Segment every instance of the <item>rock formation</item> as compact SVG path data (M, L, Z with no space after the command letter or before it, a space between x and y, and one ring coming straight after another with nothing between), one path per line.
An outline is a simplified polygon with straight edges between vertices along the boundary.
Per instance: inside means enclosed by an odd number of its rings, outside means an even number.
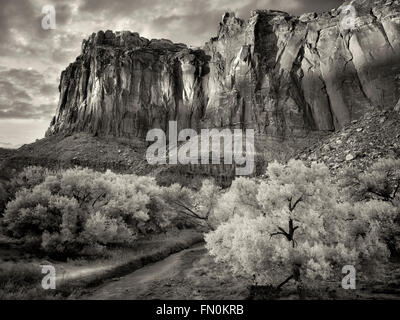
M366 171L372 165L381 159L387 158L400 159L400 115L397 111L384 110L368 112L358 120L354 120L340 130L333 133L323 138L313 145L311 145L297 154L295 158L305 161L309 164L315 161L323 162L328 166L332 174L343 174L346 169L353 168L362 171Z
M254 128L259 137L288 141L304 138L310 132L333 131L341 128L374 108L392 109L400 98L400 1L355 0L351 2L356 16L353 26L349 29L344 21L349 18L349 2L327 13L312 13L296 17L280 11L260 10L253 11L249 20L245 21L230 13L223 14L217 37L211 39L203 48L195 49L166 40L150 40L140 37L137 33L102 31L92 35L82 45L82 54L61 74L60 97L57 112L47 133L87 131L97 135L110 135L125 137L145 137L148 130L157 127L166 130L169 120L177 120L180 128L202 128L209 127Z

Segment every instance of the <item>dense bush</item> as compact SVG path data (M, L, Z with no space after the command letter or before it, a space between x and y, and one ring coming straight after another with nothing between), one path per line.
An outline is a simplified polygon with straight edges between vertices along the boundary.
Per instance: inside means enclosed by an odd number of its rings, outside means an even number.
M15 196L16 192L24 188L31 189L35 186L43 182L47 176L50 172L49 170L42 167L33 166L29 166L22 169L23 170L13 177L11 179L7 186L8 191L11 197Z
M390 202L395 205L400 206L400 160L390 159L383 159L377 162L365 171L361 171L354 168L347 169L341 182L342 186L348 190L348 193L354 200L377 199Z
M163 199L164 189L157 186L153 178L130 175L121 175L110 172L101 173L88 169L69 169L58 173L50 172L34 167L26 169L12 181L16 190L15 199L8 203L2 221L8 236L19 239L23 239L25 244L33 250L41 250L48 253L68 256L86 253L101 253L103 246L112 245L125 245L133 242L138 234L150 231L160 231L167 227L174 216L173 211L167 207Z
M393 206L381 201L373 201L356 203L344 200L339 193L337 186L332 183L328 169L325 165L317 164L307 167L300 161L291 160L286 166L276 163L269 164L266 175L268 180L260 182L244 178L236 180L229 191L221 197L214 211L215 220L218 226L216 230L206 235L206 245L211 255L230 266L234 272L257 279L259 283L263 282L277 284L289 279L295 279L300 285L303 280L310 280L308 284L315 280L327 280L337 275L341 277L340 269L345 265L353 265L364 272L371 272L376 267L387 260L389 256L384 237L388 229L393 223L396 213Z
M0 217L2 216L7 203L9 200L14 198L17 191L25 188L30 189L39 184L43 182L46 176L50 172L46 169L41 167L30 166L25 168L20 172L12 177L8 182L6 178L4 181L0 181Z

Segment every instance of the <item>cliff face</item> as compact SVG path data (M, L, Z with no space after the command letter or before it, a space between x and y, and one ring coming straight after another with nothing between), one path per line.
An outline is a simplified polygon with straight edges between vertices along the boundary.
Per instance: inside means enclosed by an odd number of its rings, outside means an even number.
M125 32L114 33L110 31L104 32L100 31L82 43L82 54L61 74L60 97L57 114L49 130L50 133L61 131L87 131L97 134L109 134L119 136L145 136L150 127L165 127L169 119L184 118L184 111L197 104L201 106L202 78L205 73L201 70L205 60L205 52L189 50L185 45L175 44L167 40L148 40L135 33Z
M311 131L332 131L340 128L374 108L393 108L400 98L400 1L357 0L352 3L356 13L355 28L349 29L344 27L343 21L348 13L343 6L328 13L318 14L312 13L295 18L283 12L263 10L254 11L247 22L228 12L223 16L217 37L213 38L202 49L194 49L165 40L148 40L130 32L99 32L83 42L81 55L61 74L60 97L57 113L47 133L85 131L100 135L112 135L126 137L145 137L148 130L157 127L166 130L169 120L177 120L179 128L227 127L254 128L259 136L282 140L297 140Z

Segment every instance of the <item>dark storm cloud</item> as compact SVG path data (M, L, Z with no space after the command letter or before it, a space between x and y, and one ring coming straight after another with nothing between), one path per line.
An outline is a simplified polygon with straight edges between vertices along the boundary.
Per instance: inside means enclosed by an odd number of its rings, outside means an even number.
M8 0L0 0L0 24L2 31L0 35L0 58L6 61L0 69L0 119L50 119L54 114L57 103L58 89L57 78L60 72L78 53L83 36L77 34L74 30L67 29L73 16L71 2L66 0L48 1ZM54 4L56 11L56 21L59 28L55 30L42 30L41 21L43 17L42 6L46 4ZM10 62L16 61L13 65L17 65L21 62L32 67L28 69L4 67ZM42 68L40 72L36 70L41 65L52 67L48 72Z
M129 30L134 31L146 30L145 36L168 38L176 42L183 42L189 44L200 45L216 34L219 22L223 13L231 10L237 12L240 17L247 19L252 9L270 9L286 11L292 14L299 15L306 12L320 11L327 11L342 4L344 0L328 0L324 1L318 0L249 0L245 1L237 0L230 1L226 0L172 0L168 1L162 0L121 0L117 1L99 0L82 0L79 9L79 13L85 15L92 15L94 19L113 19L116 23L121 19L130 19Z
M0 39L1 43L6 43L12 40L10 29L12 28L17 29L21 29L25 28L26 20L34 15L34 10L31 2L26 1L1 0L0 3L1 8L0 13L0 28L2 31L0 34Z
M31 87L36 88L44 83L44 75L40 74L39 72L34 70L18 69L12 69L8 69L0 71L0 78L4 81L8 81L19 86L27 88Z
M193 14L187 15L163 17L159 17L152 20L152 28L156 33L164 38L171 39L176 42L181 42L187 44L201 45L215 35L218 29L218 24L214 23L221 18L221 14L214 12L209 12L208 14L204 15ZM181 31L184 25L184 32Z
M8 82L9 81L0 80L0 92L2 92L2 99L11 100L15 99L22 100L29 100L32 98L25 91L18 88L12 83Z
M121 0L117 1L101 0L83 0L78 8L82 11L85 11L96 14L100 12L106 11L114 14L118 14L129 15L129 13L135 10L146 9L153 7L157 4L163 3L167 3L169 1L157 0L150 1L148 0Z
M56 103L53 99L58 90L55 84L46 82L45 76L33 70L13 69L8 69L2 68L0 71L0 100L0 118L42 119L50 119L54 112ZM42 103L48 101L51 103Z
M50 105L44 105L42 104L37 106L30 103L19 101L17 101L5 106L0 104L0 119L50 119L54 112L54 105L48 104Z
M0 35L0 55L7 57L17 55L23 58L37 60L52 62L60 66L66 66L79 52L81 42L83 38L101 29L123 29L145 33L144 36L152 38L158 37L169 38L176 42L184 42L188 44L200 45L216 34L221 16L225 11L234 10L244 18L248 18L251 9L278 9L295 14L300 14L307 11L317 11L328 10L341 4L342 0L249 0L245 1L239 0L116 0L47 0L0 0L0 26L2 31ZM45 30L41 29L42 7L46 4L55 5L57 26L57 30Z
M318 0L302 0L304 1L299 1L301 2L301 6L294 13L299 15L306 12L318 12L329 11L334 8L338 7L344 3L344 0L322 0L324 1Z
M222 10L238 9L245 8L250 9L265 9L286 10L294 14L300 14L315 11L319 12L329 10L342 4L345 0L295 0L291 1L273 0L255 0L241 1L236 4L232 1L210 0L181 0L177 1L175 0L169 1L155 0L151 1L145 0L121 0L117 1L101 0L83 0L79 8L82 11L93 13L107 12L111 14L123 15L125 16L131 13L145 9L150 11L162 5L164 8L181 7L187 8L189 14L191 10L200 13L196 9L201 8L201 13L208 14L210 8L218 7ZM241 14L246 15L246 12L239 10ZM165 15L168 16L168 11L165 9ZM237 8L229 8L233 6Z
M64 2L56 3L55 6L57 19L57 23L66 25L67 24L71 21L73 15L72 10L70 3L70 1L66 1L68 2Z
M42 6L36 2L28 0L0 0L0 26L1 30L0 37L0 55L13 55L17 54L22 56L29 57L38 58L44 55L48 49L52 44L50 41L54 37L55 33L48 30L43 30L41 26L41 21L44 15L41 13ZM62 0L48 2L54 5L56 10L57 23L67 25L72 17L72 9L68 1Z

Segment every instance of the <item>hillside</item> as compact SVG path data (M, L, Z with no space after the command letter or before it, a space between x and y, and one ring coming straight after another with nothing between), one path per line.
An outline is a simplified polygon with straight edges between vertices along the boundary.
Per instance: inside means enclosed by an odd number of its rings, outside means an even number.
M82 133L77 133L72 135L56 135L39 140L37 142L23 146L16 150L7 150L1 153L0 160L0 170L5 177L13 171L29 165L36 165L51 168L61 168L77 166L88 167L101 171L108 169L118 172L142 174L142 175L149 173L151 167L146 163L145 154L146 143L140 140L108 137L97 138L90 134Z
M301 151L295 158L307 161L309 163L313 161L318 161L326 163L333 173L338 173L349 167L354 167L363 170L380 159L388 157L400 158L400 112L396 111L376 111L367 113L360 119L354 121L339 131L335 132L328 136L320 139L317 143Z
M214 177L224 186L229 186L233 177L231 168L226 168L222 165L213 166L209 169L201 166L174 165L154 166L148 164L145 158L147 143L140 139L115 138L111 136L105 137L96 137L88 133L76 133L71 135L55 135L47 137L32 144L26 145L17 150L5 149L0 149L0 166L3 178L7 177L14 169L18 170L27 165L38 165L51 168L79 166L91 168L102 171L110 169L116 172L145 175L149 174L155 176L159 182L166 185L178 181L184 184L196 181L196 177ZM378 159L388 157L400 158L400 111L377 110L366 114L358 120L354 120L349 124L338 131L321 135L309 135L303 144L293 145L291 150L277 140L268 142L269 145L274 144L273 150L266 148L264 141L256 140L256 175L262 174L268 163L274 159L281 161L286 161L292 158L304 160L308 163L318 161L326 163L334 175L348 167L355 167L361 169L367 168ZM278 157L281 153L285 157Z

